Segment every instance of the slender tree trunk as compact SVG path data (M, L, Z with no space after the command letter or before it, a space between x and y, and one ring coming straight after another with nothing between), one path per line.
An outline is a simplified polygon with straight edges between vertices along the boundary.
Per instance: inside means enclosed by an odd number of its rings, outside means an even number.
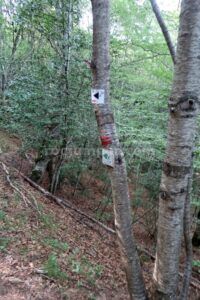
M62 54L61 79L61 84L60 89L62 90L61 97L64 97L65 109L68 110L69 102L69 78L70 64L71 44L71 40L70 42L71 37L73 18L73 0L60 0L62 1L57 1L56 6L56 14L59 21L62 26L62 39L60 47L60 53ZM63 151L67 146L67 135L61 135L62 141L59 153L57 157L55 157L51 163L52 168L52 176L50 176L51 180L50 185L50 192L54 194L58 188L60 181L60 175L61 169L65 160L65 155L63 155ZM66 117L64 121L66 124Z
M150 0L150 1L152 8L153 11L159 24L161 29L170 53L174 64L176 63L176 56L175 49L168 30L166 25L162 16L158 5L157 4L156 0Z
M9 60L7 64L5 63L3 64L2 62L1 71L1 93L2 103L5 104L6 100L6 93L7 87L9 83L11 75L12 67L15 57L16 52L20 41L21 31L23 29L19 28L16 33L15 35L15 30L13 26L13 37L11 54L9 58ZM0 27L0 53L2 53L2 58L4 55L3 56L4 49L4 36L3 31L4 29L2 24ZM2 12L2 9L0 6L0 16Z
M65 79L64 93L68 98L69 90L68 92L69 86L69 75L70 59L71 45L70 47L71 40L70 42L71 37L72 25L72 9L73 5L71 0L68 0L67 6L65 10L66 10L63 27L64 27L63 34L63 56L64 58L63 71ZM66 21L65 19L66 17Z
M126 273L130 298L131 299L147 299L140 264L132 231L132 222L127 177L124 155L120 147L112 112L109 97L109 70L110 66L109 55L109 24L110 0L91 0L92 4L93 18L93 58L91 63L91 67L93 74L93 89L99 89L104 91L105 99L103 104L95 105L95 110L100 137L105 136L110 140L109 150L114 152L114 167L108 167L111 180L113 196L115 220L115 224L124 267Z
M1 76L0 83L0 101L3 105L5 101L5 67L3 61L2 61L0 65L0 73L1 71L0 78ZM2 58L4 55L4 33L3 20L1 24L0 22L0 51ZM1 0L0 5L0 15L3 16L3 4Z
M199 57L200 49L200 4L199 0L194 0L191 5L191 0L183 0L181 7L180 22L177 51L174 80L171 96L169 102L169 109L170 113L169 117L167 146L160 189L160 194L157 247L155 267L154 269L155 293L154 297L157 299L176 299L178 282L179 259L181 248L181 240L183 228L184 209L188 195L188 186L191 179L193 150L196 136L196 120L199 109L200 81L200 61Z
M5 80L6 82L5 77L4 71L1 76L1 92L2 102L5 103Z

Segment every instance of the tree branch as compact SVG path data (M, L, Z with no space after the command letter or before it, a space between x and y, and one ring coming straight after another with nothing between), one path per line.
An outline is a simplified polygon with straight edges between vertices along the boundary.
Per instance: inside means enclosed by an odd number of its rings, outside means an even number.
M20 172L20 176L26 181L33 187L39 191L46 197L52 200L57 203L57 204L63 208L67 208L72 210L74 211L83 217L87 218L88 219L92 222L98 225L108 232L112 234L115 234L115 231L92 217L88 215L79 209L75 207L68 201L60 198L54 195L43 188L39 185L34 182L29 178L21 173Z
M156 0L150 0L150 1L152 8L153 11L159 24L163 34L168 47L169 51L171 55L172 60L175 65L176 62L176 54L175 49L168 30L166 25L162 16L158 5L157 4Z

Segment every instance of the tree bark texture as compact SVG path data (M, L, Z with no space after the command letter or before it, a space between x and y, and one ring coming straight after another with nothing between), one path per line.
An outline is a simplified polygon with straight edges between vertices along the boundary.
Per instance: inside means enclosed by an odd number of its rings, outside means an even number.
M189 177L188 180L188 189L186 198L185 203L184 211L183 226L183 230L185 246L186 259L185 260L185 267L183 280L182 285L182 289L180 293L179 299L182 300L187 300L189 291L189 287L192 273L192 263L193 253L192 249L191 230L191 196L192 188L193 174L193 170L191 167L191 172Z
M184 232L185 250L186 254L185 266L184 277L182 286L182 290L179 297L180 300L185 300L188 296L189 286L192 270L192 250L191 229L191 216L190 218L191 212L190 214L191 206L191 195L192 185L193 175L191 172L191 177L188 184L188 193L185 204L184 217L184 222L183 226ZM168 30L166 25L160 12L159 7L157 4L156 0L150 0L153 11L156 17L161 29L170 53L171 55L172 60L175 65L176 62L176 56L175 49Z
M114 152L114 159L115 163L114 167L108 167L111 180L114 206L115 221L115 225L122 257L123 263L127 278L130 299L147 299L138 255L136 249L136 244L133 236L132 225L131 211L128 186L126 168L124 155L120 147L112 112L109 97L109 71L110 67L109 52L109 24L110 0L91 0L92 4L93 18L93 56L91 64L91 68L93 73L93 89L103 89L105 93L105 102L101 105L95 105L95 110L99 132L100 136L107 135L111 140L110 150L111 148Z
M181 240L183 229L184 208L188 195L188 184L190 180L192 169L193 152L196 135L196 119L199 111L200 77L200 1L194 0L191 5L191 0L182 0L180 21L174 79L171 96L169 100L169 112L168 135L166 153L161 181L160 193L157 248L154 272L155 288L156 288L155 299L176 299L178 282L179 259L181 248Z

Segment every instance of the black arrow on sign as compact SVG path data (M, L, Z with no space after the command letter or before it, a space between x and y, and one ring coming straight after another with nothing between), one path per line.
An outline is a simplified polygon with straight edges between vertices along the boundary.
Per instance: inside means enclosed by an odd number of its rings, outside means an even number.
M98 91L95 95L94 93L94 97L97 99L99 99L99 93Z

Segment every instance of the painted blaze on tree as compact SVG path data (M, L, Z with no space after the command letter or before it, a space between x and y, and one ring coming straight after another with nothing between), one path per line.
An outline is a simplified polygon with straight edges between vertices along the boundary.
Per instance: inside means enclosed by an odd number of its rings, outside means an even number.
M109 98L109 79L110 62L109 55L110 7L110 1L106 0L92 0L93 24L93 54L91 68L93 75L93 90L104 90L105 102L94 106L99 133L100 138L103 132L103 144L108 143L109 149L103 149L103 159L107 160L111 156L113 156L112 168L109 168L109 173L111 182L114 206L115 224L117 234L123 263L127 278L130 297L132 299L146 299L146 293L142 276L139 259L137 253L132 231L132 223L130 203L127 178L126 167L123 153L120 146ZM94 92L93 97L95 98L99 98L98 94ZM106 141L105 136L109 137ZM96 103L98 99L94 99Z

